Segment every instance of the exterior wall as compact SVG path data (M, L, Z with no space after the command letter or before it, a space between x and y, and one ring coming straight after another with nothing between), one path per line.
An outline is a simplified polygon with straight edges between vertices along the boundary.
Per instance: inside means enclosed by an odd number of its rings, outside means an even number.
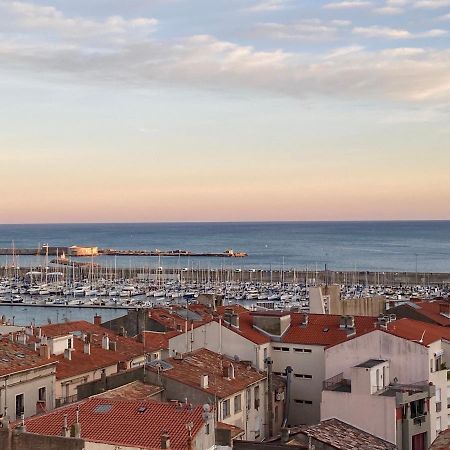
M186 401L195 405L211 404L215 406L215 412L217 420L228 424L237 426L243 429L245 433L244 437L251 440L264 438L267 434L268 424L267 409L266 384L265 380L250 386L246 389L238 392L229 397L222 399L218 399L213 395L203 390L199 387L198 389L175 380L163 376L163 372L159 375L154 372L147 372L147 379L149 383L160 385L164 388L163 398L165 401L178 400L182 402ZM239 412L234 412L234 396L241 394L241 406L242 410ZM230 401L230 415L227 417L223 417L223 404L228 398ZM260 403L258 409L255 408L254 397L255 386L259 386L259 393ZM251 391L250 398L250 408L247 410L248 389ZM256 437L254 431L261 428L260 436Z
M436 438L439 431L446 430L449 426L448 416L447 389L448 384L447 375L447 369L437 370L431 371L431 364L429 367L430 372L429 377L429 381L433 383L436 387L436 390L440 389L440 395L441 399L439 402L435 395L430 398L429 410L431 431L431 443ZM442 350L442 345L440 340L429 345L428 353L428 360L434 359L434 354ZM436 404L440 402L440 406Z
M359 337L337 345L330 348L325 351L325 375L326 379L333 377L344 372L344 378L350 378L350 372L352 367L369 359L383 359L389 361L390 371L390 382L395 378L401 383L408 384L428 380L428 352L427 348L419 344L391 335L380 330L374 330L374 331Z
M5 450L62 450L85 450L85 443L82 439L68 438L57 436L46 436L29 433L23 433L13 432L0 428L0 449Z
M72 334L68 334L68 335L49 338L47 338L47 345L49 345L49 350L51 355L59 355L64 353L65 349L69 348L68 347L68 340L71 339L73 343L73 336Z
M336 418L392 443L396 445L396 404L395 397L380 396L374 395L360 395L352 393L329 391L323 391L322 397L321 420Z
M86 440L84 450L141 450L141 447L133 447L121 445L99 443L95 442L87 441Z
M291 377L291 392L289 404L289 425L310 424L314 424L320 422L320 408L322 387L325 376L325 368L324 347L314 345L292 344L272 342L272 347L271 354L273 361L273 371L279 373L283 373L287 366L291 366L293 370ZM294 375L311 375L313 378L301 378ZM295 400L311 401L313 404L302 403L296 402ZM290 351L276 350L276 348L287 349ZM308 350L307 352L295 350Z
M174 351L181 353L190 352L201 348L205 348L214 352L223 354L233 359L236 354L242 360L248 361L259 370L264 370L264 348L269 348L271 344L257 345L224 326L220 327L219 323L214 321L196 328L192 331L188 329L188 338L185 333L174 337L169 340L169 353L172 355Z
M12 420L16 420L16 395L24 394L24 412L25 418L36 414L37 410L36 406L39 399L38 393L40 388L45 387L46 393L46 410L49 411L55 408L55 364L51 364L42 368L32 369L16 374L0 378L0 411L4 414L6 405L7 409L7 413Z

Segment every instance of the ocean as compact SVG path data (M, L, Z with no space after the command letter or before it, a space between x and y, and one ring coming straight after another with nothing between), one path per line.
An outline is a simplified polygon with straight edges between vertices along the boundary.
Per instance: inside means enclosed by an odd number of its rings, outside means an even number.
M92 245L100 248L162 250L187 250L197 252L222 252L228 248L249 253L246 258L171 257L117 257L117 267L209 267L270 269L295 268L324 269L325 263L330 270L407 271L430 272L450 272L450 221L375 221L371 222L254 222L232 223L179 223L81 224L0 225L0 247L11 247L13 240L16 247L35 247L46 242L51 246ZM42 263L42 258L21 256L18 261L21 266L36 266ZM114 257L97 257L95 262L113 267ZM0 256L0 266L11 261L11 256Z

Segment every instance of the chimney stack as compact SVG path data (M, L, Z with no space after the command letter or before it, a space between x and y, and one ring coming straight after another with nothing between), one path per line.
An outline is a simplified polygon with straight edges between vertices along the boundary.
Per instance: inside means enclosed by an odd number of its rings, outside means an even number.
M85 342L84 345L84 350L83 348L84 353L90 355L91 351L91 346L90 342Z
M81 426L79 422L79 406L77 406L76 413L76 421L71 427L71 437L77 438L80 439L81 437Z
M65 437L70 437L70 431L68 427L68 423L67 416L68 418L67 414L64 414L64 419L62 431L62 436Z
M94 317L94 323L95 325L99 325L100 326L102 322L102 317L100 315L96 314Z
M205 375L201 375L200 380L200 384L201 388L205 389L208 388L209 384L209 379L208 374L203 374Z
M109 350L109 338L107 334L105 332L102 337L102 348L106 350Z
M290 429L285 427L284 427L282 428L281 429L281 442L282 444L286 444L289 442L290 438Z
M73 351L69 348L68 348L64 350L64 358L68 360L71 360L71 351Z
M49 359L50 357L50 351L49 346L45 344L41 344L39 348L39 352L40 356L46 359Z
M169 450L170 448L170 437L168 433L167 432L163 432L161 436L161 449Z

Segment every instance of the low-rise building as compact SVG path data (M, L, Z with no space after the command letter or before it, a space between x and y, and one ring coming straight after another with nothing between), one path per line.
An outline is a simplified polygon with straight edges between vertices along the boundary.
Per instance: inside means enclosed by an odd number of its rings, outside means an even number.
M171 404L153 401L137 400L127 400L95 397L60 408L48 414L31 418L25 421L25 428L27 433L33 433L39 435L71 437L84 440L84 450L115 450L119 448L125 450L151 450L160 449L183 450L206 450L214 447L215 437L212 415L206 414L202 406L193 407L189 405Z
M27 417L53 409L55 402L55 386L56 360L44 358L24 345L11 341L12 335L0 339L0 410L3 417L13 421L21 418L22 416Z
M177 400L195 404L210 404L216 415L216 421L239 428L245 439L261 440L269 435L268 392L272 397L278 412L276 427L283 414L284 401L281 395L276 396L280 391L279 384L276 388L268 386L266 373L257 370L247 363L242 362L237 359L231 359L205 349L200 349L190 353L181 355L162 361L153 361L148 364L149 372L146 377L152 384L161 383L165 390L166 400Z

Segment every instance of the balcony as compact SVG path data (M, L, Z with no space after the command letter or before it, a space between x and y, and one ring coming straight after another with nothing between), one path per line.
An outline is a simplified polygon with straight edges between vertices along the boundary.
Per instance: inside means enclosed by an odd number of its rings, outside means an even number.
M413 421L414 425L422 425L426 420L426 415L424 414L417 416L411 419L413 419Z
M343 378L343 373L342 373L328 379L323 382L323 390L330 391L351 393L351 380Z

